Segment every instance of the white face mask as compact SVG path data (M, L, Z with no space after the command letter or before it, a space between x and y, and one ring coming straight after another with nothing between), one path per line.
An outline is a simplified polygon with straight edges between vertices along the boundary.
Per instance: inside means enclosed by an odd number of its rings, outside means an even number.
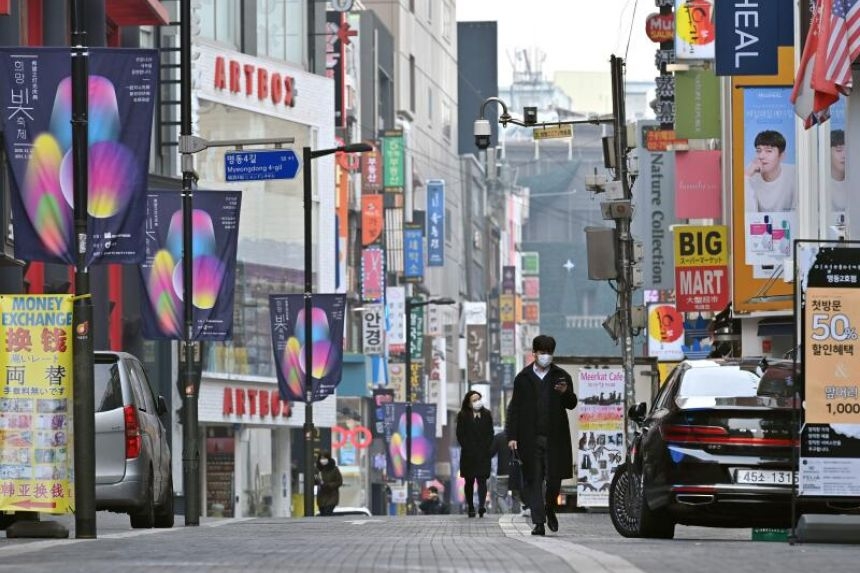
M547 368L552 362L552 355L548 354L541 354L537 356L537 364L543 368Z
M320 458L320 464L323 465L327 465L329 461L328 458Z
M472 406L473 410L478 411L479 411L483 408L483 404L481 399L472 402Z

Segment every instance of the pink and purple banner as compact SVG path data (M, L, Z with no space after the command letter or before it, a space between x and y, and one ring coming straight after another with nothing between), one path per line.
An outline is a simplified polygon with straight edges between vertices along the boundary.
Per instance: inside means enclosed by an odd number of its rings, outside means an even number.
M305 402L307 372L305 355L307 342L304 302L304 294L287 294L283 295L270 295L270 313L273 348L280 393L282 400ZM346 294L313 294L312 299L311 323L312 333L312 402L320 401L333 393L341 380L343 361L343 336L346 298Z
M411 422L411 475L409 479L419 481L435 478L436 404L413 403L412 407ZM406 479L406 466L407 404L400 402L384 403L385 414L383 426L387 453L387 478L392 479Z
M5 147L13 178L12 207L16 257L22 260L74 264L74 162L72 150L72 99L71 54L69 48L0 47L0 104ZM159 60L156 50L90 48L88 60L88 216L87 265L102 263L140 263L144 255L144 216L146 209L146 188L154 103L158 86Z
M235 278L241 191L198 191L193 196L192 252L193 328L194 340L224 341L232 338ZM183 284L183 225L181 196L180 191L151 191L147 194L146 221L145 262L139 267L143 290L146 295L141 302L142 329L144 337L150 339L183 339L184 327Z
M721 150L695 151L679 152L675 154L676 170L676 217L683 219L719 219L722 215L721 190Z

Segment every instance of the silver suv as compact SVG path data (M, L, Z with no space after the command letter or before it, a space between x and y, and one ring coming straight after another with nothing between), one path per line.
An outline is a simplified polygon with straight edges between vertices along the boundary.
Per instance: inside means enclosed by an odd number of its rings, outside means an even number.
M97 351L94 363L96 454L96 509L129 513L132 528L172 527L174 523L174 497L171 467L171 459L166 430L160 418L167 410L164 398L153 392L144 369L138 359L129 353Z

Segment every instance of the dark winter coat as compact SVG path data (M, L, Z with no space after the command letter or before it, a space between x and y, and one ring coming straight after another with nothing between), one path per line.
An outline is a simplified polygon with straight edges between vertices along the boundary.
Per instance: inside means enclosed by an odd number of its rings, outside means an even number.
M318 508L335 507L339 502L339 489L343 483L342 476L333 458L325 466L321 466L318 462L317 467L319 473L317 497L317 504Z
M564 370L553 363L545 377L541 380L534 371L533 364L529 364L515 377L512 396L509 403L506 424L506 433L509 441L516 439L525 477L531 475L536 448L538 403L540 384L549 384L548 421L547 445L548 449L548 466L546 474L546 480L561 480L573 477L573 463L569 422L566 410L574 409L578 401L573 391L572 377ZM559 380L567 381L567 390L563 393L558 392L551 387Z
M476 419L473 411L463 412L458 413L457 421L456 436L461 449L460 472L464 478L489 478L491 471L491 448L493 437L493 425L492 416L489 410L483 407L480 411L480 417Z
M497 457L497 467L496 474L499 476L506 476L509 474L510 454L506 432L502 431L494 436L491 448L491 457Z

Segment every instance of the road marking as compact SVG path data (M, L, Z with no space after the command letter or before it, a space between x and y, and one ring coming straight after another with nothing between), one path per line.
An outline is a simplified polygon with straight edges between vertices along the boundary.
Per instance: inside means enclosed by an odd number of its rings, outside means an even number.
M507 537L532 545L557 556L564 560L576 573L644 573L641 569L622 558L611 554L596 550L555 537L530 536L531 525L523 520L515 520L520 516L508 515L502 515L499 519L499 526Z

